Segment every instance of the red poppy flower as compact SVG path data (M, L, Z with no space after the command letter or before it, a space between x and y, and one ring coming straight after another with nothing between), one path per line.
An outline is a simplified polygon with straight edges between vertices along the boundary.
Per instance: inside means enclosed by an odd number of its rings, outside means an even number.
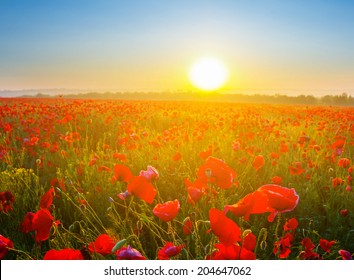
M193 224L190 218L191 217L188 217L184 219L183 224L183 230L184 234L189 235L192 233L193 229Z
M103 171L107 172L111 172L111 169L109 167L105 166L99 166L97 169L98 172L103 172Z
M161 260L169 260L170 258L175 256L179 254L184 247L185 247L184 244L177 246L170 242L166 242L165 246L161 249L158 252L158 259Z
M126 246L128 247L123 247L116 252L116 256L118 260L146 260L146 259L139 251L135 249L130 247L130 245Z
M269 184L261 187L254 192L247 195L237 203L233 205L226 205L224 209L225 212L231 211L234 215L239 216L244 216L244 220L248 220L250 214L259 214L269 212L268 221L272 222L277 214L292 211L297 205L299 198L294 189L290 189L277 185L273 184Z
M70 249L72 248L65 248L67 249L55 250L53 249L46 252L43 259L46 260L82 260L84 259L80 250Z
M13 242L9 239L4 237L5 236L0 235L0 260L2 260L5 256L8 251L9 248L14 248Z
M332 185L334 188L340 185L344 182L343 179L342 179L338 177L334 178L332 180Z
M303 259L318 259L319 257L319 256L316 252L312 251L315 249L315 245L313 243L310 238L307 237L303 239L301 243L304 248L304 251L300 254L300 258Z
M319 243L322 250L323 250L328 253L330 253L331 248L333 245L334 243L335 245L335 241L329 241L325 239L320 239Z
M147 166L147 170L141 170L139 174L139 176L143 177L149 181L150 182L158 179L159 175L158 171L153 167L151 166Z
M351 164L350 159L346 158L340 158L338 161L338 166L344 168L348 168L350 165Z
M349 211L347 209L344 209L340 210L340 215L343 217L345 217L349 215Z
M215 260L254 260L256 259L256 255L250 250L246 249L246 247L242 247L238 244L224 245L226 244L221 243L213 245L218 249L218 251L214 252L210 258L210 259Z
M273 252L274 254L279 256L279 258L287 258L288 256L291 252L291 243L294 239L293 235L289 233L286 233L285 236L281 237L280 240L275 242L274 244L274 248Z
M172 159L174 160L172 161L178 161L182 159L182 156L180 152L176 152Z
M88 246L88 250L91 252L96 252L102 255L107 255L112 254L112 248L115 246L116 242L116 241L106 234L102 234L98 236L95 241L90 243Z
M271 184L265 185L259 188L258 191L263 192L267 196L271 214L268 217L268 222L272 222L277 214L292 211L297 205L300 197L296 193L295 189L289 189L278 185Z
M12 206L15 200L14 196L11 191L6 191L4 192L0 192L0 212L3 211L1 212L7 213L13 210L13 206Z
M115 153L111 156L113 156L113 158L117 159L123 162L127 161L127 159L125 155L120 153Z
M204 194L204 190L207 188L207 185L201 181L197 179L193 183L191 182L186 178L184 180L187 190L188 194L188 198L187 201L188 203L193 205L198 201L201 199Z
M236 179L237 173L223 161L219 159L210 156L207 159L205 164L199 167L197 175L199 180L205 184L209 182L211 183L215 183L219 188L223 189L227 189L232 187L235 177Z
M127 187L127 191L131 194L145 201L150 204L152 203L157 192L156 191L154 187L145 177L139 176L135 176L131 182L129 183Z
M241 231L240 229L234 221L225 216L225 214L221 211L217 209L213 208L209 210L209 217L211 229L214 234L219 238L220 243L224 243L226 245L230 245L238 241L241 241L240 234L241 236Z
M51 214L47 209L41 209L35 213L29 212L26 215L23 222L21 224L21 230L26 233L30 232L31 231L36 231L36 241L38 242L43 241L48 239L50 234L50 230L52 226L54 221L54 217Z
M259 214L264 213L269 211L269 207L267 198L263 193L256 191L247 195L242 199L240 201L233 205L226 205L224 209L225 214L229 211L230 211L236 216L243 216L246 221L249 219L250 214Z
M53 201L54 191L54 187L52 187L41 197L40 202L40 208L43 209L49 209L49 208Z
M295 229L297 228L298 224L298 222L296 218L292 218L287 221L286 222L283 227L284 231L296 230Z
M257 171L264 166L265 162L264 157L261 155L259 155L255 157L253 162L252 164L253 168Z
M282 182L282 178L278 176L275 176L271 178L272 183L275 184L280 185Z
M20 226L21 231L25 233L27 233L31 231L34 231L33 224L33 220L35 213L29 212L28 211L23 221Z
M177 199L173 201L169 201L162 204L157 204L153 209L153 214L162 220L166 222L173 220L177 215L179 211L180 207L179 201Z
M134 177L132 173L128 167L124 165L120 164L116 164L115 166L114 164L114 175L112 178L112 182L119 181L123 181L129 183Z
M50 234L50 230L52 226L54 221L54 217L51 214L47 209L41 209L35 213L32 223L33 224L33 228L36 232L36 241L38 242L43 241L48 239Z
M342 257L343 260L351 260L353 259L351 253L349 251L343 250L339 250L338 252Z

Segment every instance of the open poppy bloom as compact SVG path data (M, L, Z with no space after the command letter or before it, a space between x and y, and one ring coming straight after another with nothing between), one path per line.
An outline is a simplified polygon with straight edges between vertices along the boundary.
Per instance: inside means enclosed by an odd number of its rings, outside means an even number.
M72 248L66 248L68 249L64 249L58 250L59 251L53 249L46 252L43 259L46 260L82 260L84 259L82 255L80 250L70 249Z
M242 240L242 245L238 242L231 244L226 245L225 243L220 243L214 245L218 250L212 254L209 258L215 260L255 260L257 255L253 252L256 246L257 241L253 233L248 233Z
M118 260L146 260L146 259L139 251L135 249L130 247L130 245L126 246L128 247L123 247L116 252L116 256Z
M13 242L9 239L4 237L5 236L0 235L0 260L3 259L8 251L8 248L14 248Z
M325 239L320 239L319 243L322 250L323 250L328 253L330 253L331 248L335 243L335 241L329 241Z
M31 231L35 231L36 233L36 241L39 242L46 240L49 238L50 232L51 227L53 226L54 218L51 214L47 209L41 209L35 213L29 212L26 215L23 222L21 224L21 230L26 233L30 232Z
M257 171L264 166L265 162L264 157L261 155L259 155L255 157L253 162L252 164L253 168Z
M7 213L13 210L13 208L12 204L13 204L15 200L14 196L11 191L6 191L4 192L0 192L0 212L3 211L1 212Z
M175 256L179 254L184 247L184 244L177 246L170 242L166 242L165 246L161 249L158 252L158 259L161 260L169 260L170 258Z
M298 226L298 222L296 218L292 218L287 221L286 222L283 227L284 231L286 231L295 230Z
M40 208L43 209L49 209L49 208L53 201L54 191L54 187L52 187L41 197L40 204Z
M258 191L263 192L267 196L271 214L268 217L268 222L272 222L277 214L280 213L289 212L293 210L297 205L300 197L296 194L295 189L289 189L278 185L271 184L265 185L259 188Z
M130 182L133 178L134 177L132 173L128 167L124 165L120 164L116 164L115 166L114 164L114 175L110 181L114 183L116 181Z
M219 188L223 189L227 189L232 187L235 177L236 179L237 173L223 161L219 159L209 156L206 161L205 165L200 166L197 174L198 178L204 183L215 183Z
M294 238L292 234L288 233L287 233L277 241L274 244L274 248L273 253L283 259L288 257L291 252L291 242L293 242Z
M338 252L342 257L343 260L351 260L353 259L351 253L349 251L343 250L339 250Z
M221 211L217 209L213 208L209 210L209 217L211 229L214 234L219 238L220 243L222 243L226 245L230 245L238 241L241 241L240 234L241 236L241 230L234 221L225 216L225 214Z
M90 243L88 246L88 250L91 252L96 252L104 256L107 255L112 254L112 250L116 243L116 241L106 234L102 234L98 236L95 241Z
M268 218L269 223L273 221L277 214L291 211L297 206L299 198L294 189L290 189L277 185L273 184L269 184L261 187L254 192L247 195L237 203L233 205L226 205L224 209L225 213L230 211L236 216L244 216L245 221L249 219L250 214L259 214L267 212L271 212Z
M179 211L180 207L179 201L176 199L173 201L169 201L162 204L157 204L153 209L153 214L162 220L166 222L168 222L174 219L177 215Z
M152 203L157 192L156 191L154 187L145 177L139 176L135 176L131 182L129 183L127 187L127 191L131 194L145 201L150 204Z
M313 243L310 238L306 237L305 239L304 237L301 243L304 248L304 250L300 255L300 259L318 259L319 257L319 256L316 252L312 251L315 249L315 245Z
M193 205L203 197L204 191L207 187L207 185L201 181L197 179L194 183L190 182L186 177L184 180L187 190L188 194L188 198L187 201L188 203Z
M153 181L158 179L159 175L158 171L153 167L151 166L147 166L147 170L141 170L139 174L139 176L146 178L149 182Z

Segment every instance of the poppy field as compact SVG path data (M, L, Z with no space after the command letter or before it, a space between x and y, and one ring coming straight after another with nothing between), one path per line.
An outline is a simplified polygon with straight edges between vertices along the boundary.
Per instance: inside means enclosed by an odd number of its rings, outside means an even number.
M113 260L118 259L149 260L256 259L267 260L290 259L329 259L333 260L352 259L354 251L353 204L354 148L354 109L350 107L250 104L180 101L147 101L70 99L58 98L27 98L0 99L0 259L82 259Z

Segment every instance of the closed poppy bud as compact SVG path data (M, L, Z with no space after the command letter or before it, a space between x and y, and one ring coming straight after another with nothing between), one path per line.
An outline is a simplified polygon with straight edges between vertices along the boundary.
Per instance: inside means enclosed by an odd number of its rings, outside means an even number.
M189 235L192 233L193 229L193 224L190 218L191 217L188 217L184 219L183 224L183 230L184 234Z

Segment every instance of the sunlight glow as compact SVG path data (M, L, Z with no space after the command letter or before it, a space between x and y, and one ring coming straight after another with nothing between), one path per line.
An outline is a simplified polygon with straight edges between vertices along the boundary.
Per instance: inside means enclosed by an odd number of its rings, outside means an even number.
M189 78L191 82L196 88L206 91L210 91L218 89L222 87L225 83L228 77L228 72L226 68L223 63L216 59L211 57L207 57L199 60L194 63L190 69L189 74Z

